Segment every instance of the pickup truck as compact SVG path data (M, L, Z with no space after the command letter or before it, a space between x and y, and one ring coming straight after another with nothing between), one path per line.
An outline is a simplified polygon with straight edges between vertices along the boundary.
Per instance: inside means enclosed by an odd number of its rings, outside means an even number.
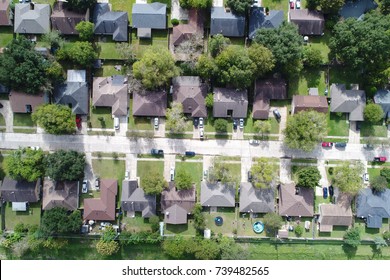
M151 154L154 155L164 155L164 154L163 150L155 149L151 149Z

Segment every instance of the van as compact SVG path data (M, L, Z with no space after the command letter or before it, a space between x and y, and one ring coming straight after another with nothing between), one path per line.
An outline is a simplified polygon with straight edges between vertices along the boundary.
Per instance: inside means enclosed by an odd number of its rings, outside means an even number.
M186 151L185 154L185 156L190 157L195 156L195 152L190 151Z
M117 130L119 130L120 126L119 118L118 117L114 117L114 128Z

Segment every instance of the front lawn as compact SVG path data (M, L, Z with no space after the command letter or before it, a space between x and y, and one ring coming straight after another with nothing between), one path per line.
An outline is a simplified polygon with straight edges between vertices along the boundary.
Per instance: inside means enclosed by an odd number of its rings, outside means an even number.
M368 122L364 122L361 124L361 128L360 133L361 131L361 137L387 137L387 127L381 122L373 124Z
M138 160L137 163L137 177L140 177L141 179L147 176L151 173L157 172L158 173L162 175L163 175L164 169L164 162L163 160L153 161L146 161Z
M13 27L0 26L0 48L6 47L12 40L13 38Z
M210 229L215 235L219 234L220 232L222 235L229 236L233 236L235 231L237 230L237 224L236 217L235 208L226 208L218 207L218 208L217 212L212 213L208 212L203 212L205 219L206 228ZM220 227L215 224L215 218L217 217L222 217L223 221L223 223Z
M252 118L252 114L250 112L250 117L246 118L245 120L244 129L244 133L255 133L253 127L254 123L256 120ZM275 117L272 117L267 120L269 121L271 125L271 129L270 134L278 134L279 132L279 123L276 119Z
M225 166L230 170L230 174L233 178L235 181L235 183L239 184L241 181L241 163L226 163Z
M5 126L6 125L5 120L2 114L0 114L0 126Z
M192 182L196 184L197 196L197 200L199 200L200 196L200 184L202 179L203 173L203 166L202 162L187 162L181 161L183 162L176 162L175 167L176 171L175 169L176 175L179 170L184 169L187 173L191 174Z
M27 225L39 225L40 223L41 211L41 204L40 202L36 203L29 203L28 210L26 211L12 211L12 204L11 202L7 202L2 205L5 207L5 226L7 230L13 230L15 226L19 223L23 223Z
M346 118L348 117L343 113L340 117L338 114L329 112L327 115L328 123L328 135L331 136L348 136L349 134L349 124Z
M133 103L133 99L130 99L129 102L129 110L130 112L128 120L128 129L131 130L154 130L154 126L152 123L152 119L149 117L135 117L134 118L132 109Z
M110 107L97 107L93 108L93 106L90 111L91 113L89 117L89 121L90 121L93 128L104 128L113 129L113 125L112 110Z
M111 38L104 37L103 40L99 40L97 43L97 47L99 56L99 58L104 59L121 59L121 58L117 50L116 45L117 43L112 40Z
M370 180L371 180L376 177L380 176L380 172L382 168L367 168L367 172L369 175Z
M295 77L289 81L288 94L289 99L294 95L308 95L309 88L318 88L319 95L324 95L326 87L325 78L325 72L319 69L305 69L300 73L298 77Z
M25 113L14 113L14 115L13 120L14 118L13 125L16 126L35 126L34 122L32 121L31 114Z

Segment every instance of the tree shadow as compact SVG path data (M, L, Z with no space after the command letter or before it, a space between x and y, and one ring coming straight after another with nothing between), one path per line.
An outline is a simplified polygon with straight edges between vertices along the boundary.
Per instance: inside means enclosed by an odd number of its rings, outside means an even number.
M354 247L347 244L343 244L342 247L343 250L349 260L354 258L356 256L357 248L358 247Z

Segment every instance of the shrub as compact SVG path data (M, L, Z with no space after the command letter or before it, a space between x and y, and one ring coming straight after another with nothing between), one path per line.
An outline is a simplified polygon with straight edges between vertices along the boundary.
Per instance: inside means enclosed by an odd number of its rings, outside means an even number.
M383 237L384 239L389 241L390 239L390 231L386 231L384 232L383 233Z
M301 237L304 231L303 227L301 225L297 225L299 226L296 226L294 231L297 237Z
M334 168L333 167L329 167L328 171L329 175L332 175L334 171Z
M159 223L160 221L158 216L153 216L149 218L149 222L153 232L155 232L159 230Z
M174 27L175 26L179 24L179 20L175 18L171 19L171 23Z
M214 126L216 131L222 133L223 133L227 132L228 121L224 119L217 119L216 121L215 119Z

